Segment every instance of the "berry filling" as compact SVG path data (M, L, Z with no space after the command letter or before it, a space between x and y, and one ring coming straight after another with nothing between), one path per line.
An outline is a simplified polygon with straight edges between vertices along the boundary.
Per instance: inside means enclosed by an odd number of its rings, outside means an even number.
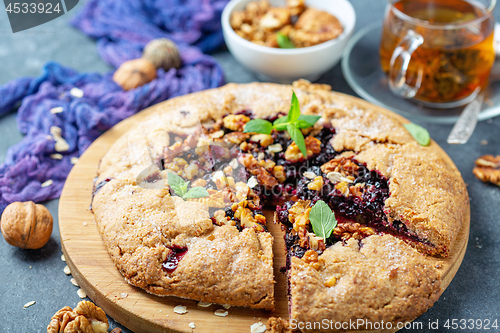
M170 251L162 265L162 269L168 273L172 273L177 268L180 261L186 253L187 253L188 249L187 247L172 246L168 247Z

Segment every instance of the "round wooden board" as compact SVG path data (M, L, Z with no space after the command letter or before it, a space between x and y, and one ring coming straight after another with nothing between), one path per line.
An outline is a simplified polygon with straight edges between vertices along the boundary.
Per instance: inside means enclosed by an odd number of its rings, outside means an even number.
M214 316L214 311L223 307L215 304L207 308L198 307L197 302L173 297L159 297L149 294L138 288L129 285L115 267L100 237L90 208L94 178L101 158L121 135L151 115L162 112L162 102L145 110L119 123L96 140L81 157L68 176L60 199L59 210L59 224L62 249L73 276L90 298L110 316L136 333L177 332L249 332L251 325L259 321L266 325L269 316L280 316L288 319L288 305L286 291L286 279L279 269L285 265L285 258L283 234L279 226L269 223L268 228L274 236L274 255L276 310L272 313L261 310L233 307L228 310L229 315L225 317ZM470 218L468 213L448 259L436 258L434 260L443 262L445 272L442 279L443 288L447 287L455 275L463 259L466 250L469 234ZM374 109L397 118L402 122L409 122L405 118L357 98L338 93L339 97L345 99L361 107ZM178 305L187 305L187 314L180 315L173 312L173 308ZM454 167L452 160L439 148L445 160ZM272 221L272 211L266 211L268 221ZM190 322L197 326L194 330L189 327ZM430 143L437 146L435 142Z

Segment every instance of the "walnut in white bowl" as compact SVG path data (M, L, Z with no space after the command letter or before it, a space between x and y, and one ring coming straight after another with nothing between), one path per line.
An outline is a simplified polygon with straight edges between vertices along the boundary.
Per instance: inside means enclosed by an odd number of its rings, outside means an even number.
M288 0L285 7L272 7L267 0L258 0L248 3L244 10L233 12L230 19L231 26L238 35L243 38L256 44L276 48L295 48L313 46L336 38L342 33L344 29L338 18L326 11L306 6L305 0Z
M255 73L259 80L286 83L302 78L312 81L317 80L320 76L338 63L345 47L354 30L355 22L355 11L348 0L266 0L231 0L225 8L222 15L222 24L225 41L230 52L240 63ZM283 47L287 45L294 48L278 48L280 41Z

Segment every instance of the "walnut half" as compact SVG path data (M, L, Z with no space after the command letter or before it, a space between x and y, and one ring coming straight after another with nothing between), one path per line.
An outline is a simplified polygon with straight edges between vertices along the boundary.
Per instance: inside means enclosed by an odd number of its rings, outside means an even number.
M68 306L65 307L58 311L52 318L50 323L47 328L47 333L106 333L109 327L107 317L103 310L90 301L80 301L73 310Z
M490 182L500 187L500 154L495 157L492 155L484 155L475 161L476 165L473 170L473 173L476 177L484 182Z

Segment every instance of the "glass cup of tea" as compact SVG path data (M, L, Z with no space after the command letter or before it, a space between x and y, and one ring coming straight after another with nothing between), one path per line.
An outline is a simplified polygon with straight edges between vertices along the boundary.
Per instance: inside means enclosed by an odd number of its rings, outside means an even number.
M388 77L389 88L396 95L415 100L424 105L437 108L445 108L463 105L474 99L481 90L486 88L490 71L495 59L493 34L495 21L492 12L496 4L496 0L389 0L385 16L380 47L381 66Z

